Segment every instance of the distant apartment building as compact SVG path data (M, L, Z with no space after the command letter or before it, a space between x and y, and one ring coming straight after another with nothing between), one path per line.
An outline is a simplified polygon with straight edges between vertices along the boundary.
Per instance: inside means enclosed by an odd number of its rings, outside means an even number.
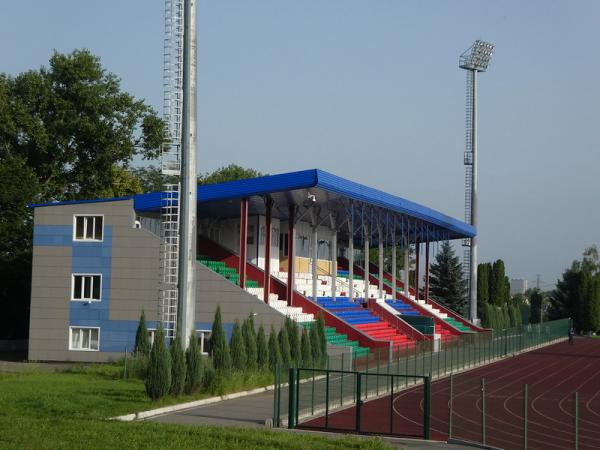
M511 279L510 282L510 291L511 295L519 294L523 294L527 291L528 287L528 280L526 279L519 278L517 279Z

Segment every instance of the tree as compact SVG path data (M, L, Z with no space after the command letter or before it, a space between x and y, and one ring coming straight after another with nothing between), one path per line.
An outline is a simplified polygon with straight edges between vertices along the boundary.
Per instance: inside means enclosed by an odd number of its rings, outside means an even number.
M198 176L198 184L210 184L245 179L254 178L267 175L259 172L253 169L245 168L232 163L227 166L222 167L210 173L206 173Z
M281 354L281 363L284 368L289 368L292 364L292 357L290 347L290 343L288 331L288 326L287 328L284 324L281 328L278 335L279 345L280 350Z
M0 326L3 336L26 338L30 294L32 211L24 206L29 203L94 198L103 195L120 195L137 192L138 186L127 170L134 157L155 158L164 139L164 123L150 106L121 90L120 80L101 66L99 58L84 50L77 50L69 54L54 53L50 59L49 66L15 75L0 74L0 176L3 181L3 191L0 195L0 271L8 281L0 289L0 305L3 319L9 326Z
M229 372L231 366L231 362L229 348L223 327L221 317L220 306L217 306L213 323L210 341L210 353L212 358L213 366L216 372L223 374Z
M162 327L159 326L156 332L154 341L150 355L150 360L147 373L147 377L145 381L145 386L147 394L152 400L157 400L168 394L171 386L171 361L169 352L165 344L165 339Z
M463 273L462 266L451 245L448 241L444 241L441 246L441 250L436 256L435 262L431 265L429 282L430 284L430 296L434 299L440 302L449 308L458 312L463 312L465 304L466 283L463 277Z
M170 351L171 355L171 384L170 391L171 395L177 396L182 394L185 387L186 379L186 361L184 352L181 343L180 338L176 337L172 342Z
M230 343L231 359L233 369L242 371L246 369L247 359L246 351L243 338L240 323L236 318L233 329Z
M317 318L317 324L316 322L318 339L316 343L319 347L319 353L321 357L320 361L318 361L320 367L324 367L326 364L328 355L327 350L327 341L325 331L325 323L322 314L319 314Z
M138 326L136 333L134 351L135 355L141 355L148 356L150 352L151 348L150 340L148 331L146 326L144 309L142 310Z
M313 322L309 332L310 336L310 340L312 352L312 358L314 366L320 366L322 360L324 359L321 350L318 327L317 322Z
M530 323L539 323L542 316L543 297L541 293L538 289L532 289L529 296L531 308L530 319Z
M267 341L263 324L261 323L259 327L257 338L257 365L260 370L265 370L269 365L269 346L267 345Z
M500 307L506 300L505 268L504 263L500 258L493 265L491 274L490 278L489 293L490 303Z
M273 372L276 367L282 363L279 341L273 325L271 327L268 343L269 367Z
M301 346L299 332L298 328L295 322L290 318L286 316L285 327L287 328L290 345L290 351L292 364L296 365L300 363L302 359L301 352Z
M186 351L186 377L185 392L189 394L193 393L198 390L202 382L202 356L201 356L197 338L195 334L191 334L188 348Z
M253 316L254 315L250 314L244 323L242 328L242 332L246 354L247 360L247 368L250 370L255 370L257 366L258 355L257 354L257 337L255 332Z
M489 302L489 285L490 267L489 263L483 263L478 265L477 282L477 298L478 304L482 305Z
M312 368L314 364L313 362L310 337L308 330L304 329L301 336L301 363L303 367L308 368Z

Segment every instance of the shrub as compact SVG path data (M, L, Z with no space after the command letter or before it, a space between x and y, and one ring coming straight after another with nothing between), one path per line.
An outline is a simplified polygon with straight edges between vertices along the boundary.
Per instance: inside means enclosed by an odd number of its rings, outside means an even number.
M290 343L291 365L299 365L302 359L300 337L298 327L294 321L288 317L286 320L286 327L288 331L288 335Z
M305 328L302 333L301 340L302 366L306 368L313 368L313 359L312 354L311 343L309 334Z
M232 368L236 370L244 370L246 367L247 359L245 346L239 321L236 319L233 329L230 344L231 356Z
M154 342L150 354L150 358L147 376L145 383L146 391L148 395L152 400L157 400L169 393L171 385L171 364L170 355L165 343L164 333L161 326L156 331Z
M247 368L251 370L255 370L257 366L258 357L257 350L257 338L254 327L254 322L253 317L251 314L246 320L242 328L247 360L246 364Z
M281 364L282 360L279 342L278 337L272 324L271 326L270 334L269 338L268 343L269 368L274 372L276 366Z
M185 355L181 344L180 337L176 336L173 340L170 347L171 363L171 381L170 394L174 396L178 396L182 394L185 386L186 368Z
M231 360L229 352L229 348L222 323L220 308L218 305L213 323L210 344L211 355L215 371L227 374L230 370L231 366Z
M135 355L141 355L148 356L150 352L151 348L149 336L145 320L145 315L144 310L142 310L138 326L136 333L134 351Z
M197 338L194 333L190 338L189 345L185 355L186 357L186 377L185 392L189 394L198 390L202 382L202 358L198 344Z
M261 323L258 333L257 340L257 362L258 368L262 370L266 369L269 365L269 348L267 344L267 341L263 324Z
M284 368L289 368L292 362L291 357L290 340L289 342L288 328L284 325L280 330L278 336L280 352L281 352L281 363Z
M145 380L147 376L148 370L149 360L149 356L135 353L128 361L127 364L127 374L128 378L132 378L136 379Z

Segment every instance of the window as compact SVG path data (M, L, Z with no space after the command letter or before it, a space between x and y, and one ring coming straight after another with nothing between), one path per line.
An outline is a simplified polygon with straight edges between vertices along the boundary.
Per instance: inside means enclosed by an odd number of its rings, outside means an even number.
M96 216L84 216L76 215L74 218L74 240L79 241L103 241L103 216L100 215Z
M210 344L211 330L196 330L196 334L198 341L199 348L202 355L209 355Z
M99 342L100 328L70 327L69 346L69 350L99 351Z
M100 274L73 274L72 279L72 300L83 301L101 301L101 290L102 278Z

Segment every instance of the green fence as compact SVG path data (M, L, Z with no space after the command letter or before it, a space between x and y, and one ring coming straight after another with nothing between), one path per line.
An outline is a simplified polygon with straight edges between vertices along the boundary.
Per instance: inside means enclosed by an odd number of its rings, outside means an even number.
M324 412L356 406L356 376L347 373L361 373L362 401L389 395L392 383L395 391L422 385L424 377L433 380L492 362L513 354L566 338L570 324L569 319L537 325L528 325L518 329L499 330L459 335L442 343L438 348L433 340L417 341L395 349L387 348L372 351L365 357L353 358L351 353L342 353L328 357L325 367L305 368L297 373L298 393L298 420L302 423ZM274 426L283 426L288 412L290 394L287 386L288 368L280 367L276 374L276 385L274 397L273 420ZM329 382L323 382L324 373L311 369L330 370Z

